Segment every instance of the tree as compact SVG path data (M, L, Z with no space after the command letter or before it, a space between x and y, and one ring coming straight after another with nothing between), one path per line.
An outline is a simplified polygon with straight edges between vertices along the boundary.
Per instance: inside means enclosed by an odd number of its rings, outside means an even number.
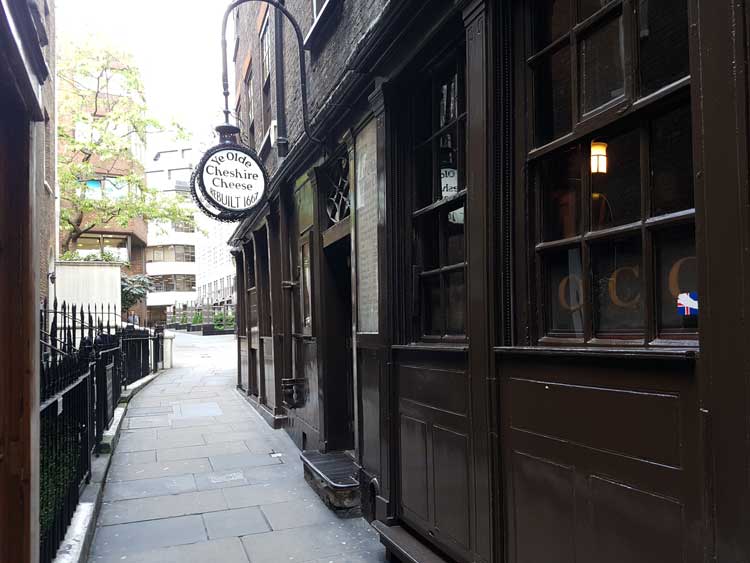
M153 283L149 277L145 275L134 275L132 276L123 276L121 279L121 303L122 311L126 311L132 307L147 296L148 292L153 290Z
M59 161L58 178L62 203L60 218L63 234L62 251L74 251L80 236L98 226L114 222L123 227L136 218L155 221L193 222L192 215L182 196L168 196L146 185L137 152L145 146L147 133L163 130L158 121L149 116L139 71L129 55L110 48L83 44L63 47L58 65L59 103Z

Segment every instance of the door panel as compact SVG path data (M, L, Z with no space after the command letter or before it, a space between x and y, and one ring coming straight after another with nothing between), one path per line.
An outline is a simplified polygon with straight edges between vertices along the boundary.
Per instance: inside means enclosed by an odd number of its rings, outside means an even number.
M471 485L473 472L469 409L470 400L469 381L464 354L442 352L436 355L424 352L400 352L396 363L400 436L399 453L400 475L400 500L399 509L401 518L428 541L436 543L442 550L459 560L468 560L473 526L473 511L474 495Z
M507 356L499 357L504 423L506 472L509 479L509 506L511 561L519 563L554 561L637 563L695 561L694 544L699 535L689 534L686 523L700 514L700 467L696 394L692 363L685 361L626 359L617 361L588 358L556 360Z

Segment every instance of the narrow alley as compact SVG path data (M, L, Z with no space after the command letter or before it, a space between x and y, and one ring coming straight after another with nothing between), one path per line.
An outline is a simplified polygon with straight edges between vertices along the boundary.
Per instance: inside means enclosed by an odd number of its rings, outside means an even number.
M203 337L179 332L175 341L175 367L162 374L131 400L106 484L98 524L89 559L91 563L121 562L200 563L208 562L235 563L311 562L364 563L386 561L374 530L362 518L338 519L305 483L298 450L283 430L272 430L236 392L236 344L234 336Z

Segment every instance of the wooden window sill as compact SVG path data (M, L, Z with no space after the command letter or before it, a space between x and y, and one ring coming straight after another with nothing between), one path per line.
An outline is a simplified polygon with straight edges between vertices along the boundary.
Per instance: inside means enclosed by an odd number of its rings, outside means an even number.
M594 357L618 359L634 359L683 360L692 361L698 358L699 350L694 347L675 348L671 349L659 348L631 347L620 347L616 348L606 347L574 347L552 346L507 346L507 347L494 347L495 352L501 355L514 356L559 357Z

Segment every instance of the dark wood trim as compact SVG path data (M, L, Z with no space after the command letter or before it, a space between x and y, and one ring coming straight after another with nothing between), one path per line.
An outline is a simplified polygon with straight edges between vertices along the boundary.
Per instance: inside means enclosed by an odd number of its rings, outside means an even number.
M351 227L350 216L348 216L324 231L322 235L323 243L323 247L325 248L337 242L350 235L351 231Z
M39 548L39 317L39 282L38 259L40 230L35 213L36 185L44 180L36 176L39 125L29 125L29 114L4 106L0 120L0 226L2 230L3 250L0 254L0 297L8 322L0 323L0 350L4 359L0 385L0 506L6 507L0 516L0 561L17 562L37 561ZM0 77L4 76L4 69L0 68Z
M747 297L750 293L750 227L748 183L748 2L691 0L691 71L697 79L692 83L693 141L696 213L696 246L699 263L701 307L700 330L701 359L698 364L704 464L703 491L705 526L703 536L694 540L702 549L707 560L734 563L747 561L750 550L750 486L746 475L750 456L747 439L750 428L750 353L747 324L748 308Z
M644 348L625 348L621 347L615 348L600 347L526 346L502 346L493 348L496 353L506 356L570 357L596 357L620 359L676 360L695 361L699 356L699 351L694 348L679 349L675 348L664 349Z
M474 509L473 514L471 546L476 561L488 561L492 560L494 536L492 510L494 489L492 485L492 463L490 459L490 437L488 381L492 371L489 349L494 340L494 283L494 268L490 266L494 237L493 197L489 182L492 164L492 143L494 136L490 126L489 101L493 100L492 87L487 71L492 44L485 3L478 0L464 9L463 16L466 35L466 105L468 109L466 145L466 184L467 188L466 223L466 248L468 265L466 271L467 320L466 324L470 347L468 357L471 393L471 424Z

